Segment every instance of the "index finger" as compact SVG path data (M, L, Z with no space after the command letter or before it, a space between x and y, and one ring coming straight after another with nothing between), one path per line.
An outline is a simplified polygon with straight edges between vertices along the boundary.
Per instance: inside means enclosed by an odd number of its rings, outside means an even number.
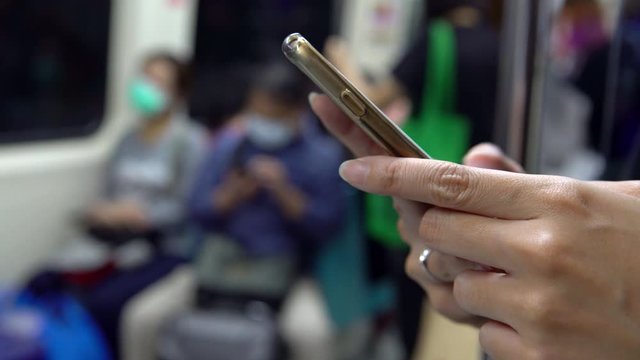
M544 177L462 166L453 163L431 160L377 156L348 161L341 166L340 173L344 180L360 190L377 194L394 196L446 208L485 216L516 220L533 219L543 214L545 204L538 204L535 200L536 191L547 184Z
M320 119L328 130L346 146L356 157L379 155L383 155L387 153L349 118L332 102L328 96L311 93L309 97L309 101L312 109Z

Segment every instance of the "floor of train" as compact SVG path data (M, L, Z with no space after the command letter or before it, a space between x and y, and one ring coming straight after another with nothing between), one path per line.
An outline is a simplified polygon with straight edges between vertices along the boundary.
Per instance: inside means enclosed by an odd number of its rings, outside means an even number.
M425 306L423 326L422 332L420 338L424 341L421 341L416 355L415 360L475 360L480 358L480 348L478 342L478 330L469 326L454 323L434 312L429 306Z

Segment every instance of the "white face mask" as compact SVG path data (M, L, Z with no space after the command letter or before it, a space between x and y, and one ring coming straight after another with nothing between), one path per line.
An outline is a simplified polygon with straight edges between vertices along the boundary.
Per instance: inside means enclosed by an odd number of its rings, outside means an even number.
M296 134L296 130L282 123L284 121L278 120L270 119L258 114L250 114L247 119L246 128L248 139L257 146L265 150L275 150L284 147L290 143Z

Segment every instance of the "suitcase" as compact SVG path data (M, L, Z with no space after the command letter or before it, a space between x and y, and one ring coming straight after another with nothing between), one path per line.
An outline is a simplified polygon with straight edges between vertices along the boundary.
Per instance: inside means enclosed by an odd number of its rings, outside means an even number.
M179 315L166 325L158 340L158 357L163 360L275 360L278 349L278 333L276 319L265 304L255 303L249 305L244 310L227 308L208 310L198 310Z

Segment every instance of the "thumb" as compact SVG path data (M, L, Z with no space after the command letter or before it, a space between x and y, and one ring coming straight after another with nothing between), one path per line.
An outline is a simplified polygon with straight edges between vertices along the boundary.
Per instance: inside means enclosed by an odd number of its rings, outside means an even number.
M464 158L463 163L468 166L512 172L523 173L524 169L516 162L504 154L500 148L493 144L488 143L484 143L475 146L470 150Z

